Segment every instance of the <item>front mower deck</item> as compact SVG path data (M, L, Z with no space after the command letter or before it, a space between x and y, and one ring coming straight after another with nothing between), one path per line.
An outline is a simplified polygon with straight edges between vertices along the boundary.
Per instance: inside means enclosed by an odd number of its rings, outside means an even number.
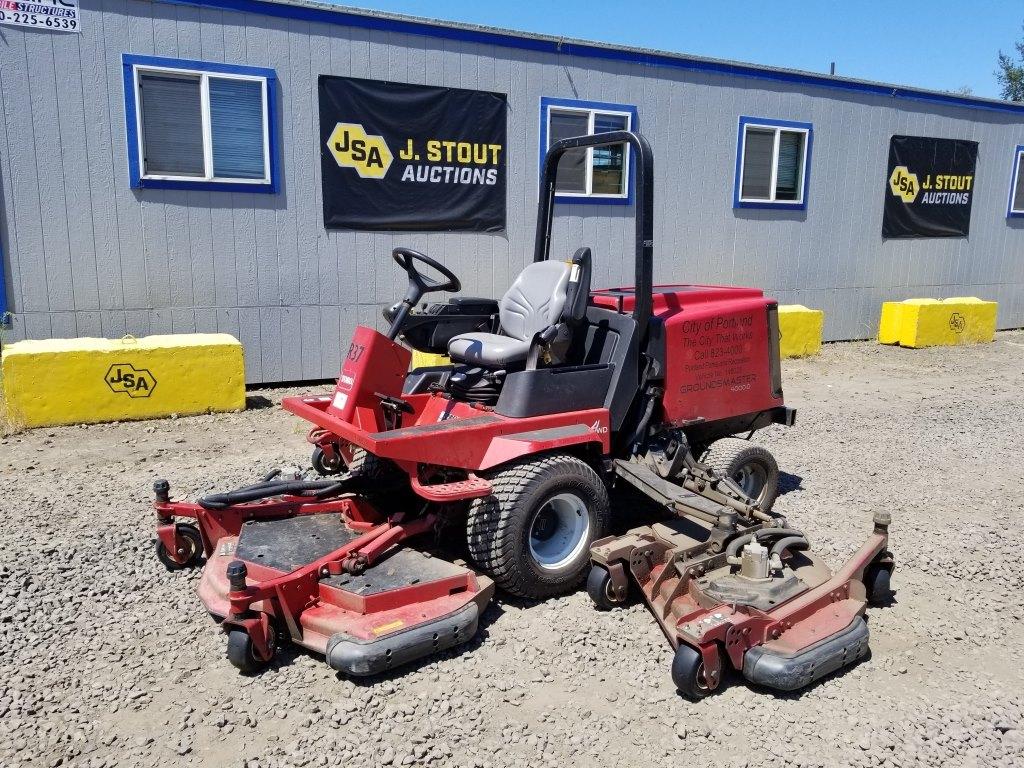
M321 514L277 520L250 521L243 525L239 536L222 538L207 563L198 592L209 613L224 618L229 626L243 616L231 605L241 593L231 584L229 566L244 565L248 590L266 590L266 584L275 584L269 595L250 602L248 614L268 616L275 626L275 636L287 635L296 644L325 655L328 665L352 676L375 674L403 663L468 641L475 634L479 617L494 592L493 582L465 567L407 546L396 546L365 567L346 570L324 566L308 574L309 566L359 542L368 533L353 529L341 514Z

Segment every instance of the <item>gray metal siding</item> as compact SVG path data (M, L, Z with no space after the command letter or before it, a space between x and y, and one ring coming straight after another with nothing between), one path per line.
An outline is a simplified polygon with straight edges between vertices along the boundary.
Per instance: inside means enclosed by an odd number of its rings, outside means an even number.
M1024 221L1004 218L1013 147L1024 142L1024 122L1014 115L702 72L675 70L140 0L83 0L82 34L65 35L6 28L0 42L0 226L15 338L225 330L244 341L249 382L333 377L344 346L356 323L380 324L379 309L404 293L404 278L389 258L396 244L417 248L443 260L462 277L466 294L499 295L531 257L537 190L539 101L544 96L636 104L641 131L652 141L656 160L656 281L756 284L784 303L796 302L825 309L827 339L871 337L882 300L921 296L975 295L1000 301L999 327L1024 327ZM321 73L492 90L508 94L508 226L505 234L372 234L323 230L315 79ZM207 191L134 190L129 187L121 73L122 52L271 67L277 71L282 185L278 195ZM973 139L980 144L970 239L887 241L880 236L888 139L894 133ZM739 115L812 122L814 138L807 211L734 210L731 203ZM582 244L594 247L596 287L632 283L632 207L560 205L553 249L567 255Z

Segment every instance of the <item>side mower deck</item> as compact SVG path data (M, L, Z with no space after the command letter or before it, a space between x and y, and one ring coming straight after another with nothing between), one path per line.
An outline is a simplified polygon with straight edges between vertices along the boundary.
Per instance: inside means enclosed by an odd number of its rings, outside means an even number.
M672 674L678 689L698 699L720 686L725 661L753 682L780 690L799 689L865 656L868 650L868 629L863 617L867 604L885 600L894 559L887 550L889 514L875 514L873 534L835 575L818 558L804 551L810 546L801 532L784 527L784 521L749 524L723 548L714 519L716 503L702 496L698 505L685 490L661 499L678 517L594 542L591 552L594 566L587 588L597 607L610 608L625 602L633 584L676 651ZM639 465L620 464L617 472L654 499L659 478ZM721 518L732 515L727 505L717 505Z

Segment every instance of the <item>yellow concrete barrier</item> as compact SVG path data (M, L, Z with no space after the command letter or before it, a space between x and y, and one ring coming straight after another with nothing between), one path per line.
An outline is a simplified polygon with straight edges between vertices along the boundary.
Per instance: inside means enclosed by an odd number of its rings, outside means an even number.
M418 368L451 365L451 361L447 356L417 351L413 350L412 355L411 370Z
M780 355L784 358L804 357L816 354L821 350L824 316L823 310L810 309L802 305L780 305L778 309L780 336Z
M941 345L955 345L993 341L996 327L997 302L985 301L975 297L955 297L942 300L928 299L910 299L898 302L883 302L879 326L878 341L883 344L897 344L904 347L917 348Z
M11 421L30 427L51 425L139 419L245 409L245 386L242 344L229 334L181 334L112 340L91 338L20 341L3 348L2 356L4 405Z

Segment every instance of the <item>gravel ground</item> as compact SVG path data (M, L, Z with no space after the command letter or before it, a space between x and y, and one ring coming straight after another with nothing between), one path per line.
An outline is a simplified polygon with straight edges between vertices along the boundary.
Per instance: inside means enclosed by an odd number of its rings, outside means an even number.
M498 598L487 613L479 638L465 648L368 684L342 679L314 655L294 650L258 677L242 677L226 662L224 637L204 613L194 590L199 573L166 573L155 558L149 488L154 478L168 477L177 496L237 486L268 468L305 460L304 426L276 406L284 391L258 391L275 405L240 414L34 431L0 440L0 693L0 765L369 766L373 765L532 766L665 764L666 759L696 765L910 765L1007 766L1024 764L1024 674L1018 660L1024 641L1022 516L1024 332L1007 332L984 347L912 351L863 343L828 345L817 359L785 363L787 401L801 410L796 428L762 433L786 473L778 509L807 531L817 551L837 566L867 535L874 509L893 511L892 546L897 558L895 605L870 611L873 656L795 696L752 690L739 679L701 704L677 696L669 678L670 649L643 606L599 614L582 592L536 605Z

